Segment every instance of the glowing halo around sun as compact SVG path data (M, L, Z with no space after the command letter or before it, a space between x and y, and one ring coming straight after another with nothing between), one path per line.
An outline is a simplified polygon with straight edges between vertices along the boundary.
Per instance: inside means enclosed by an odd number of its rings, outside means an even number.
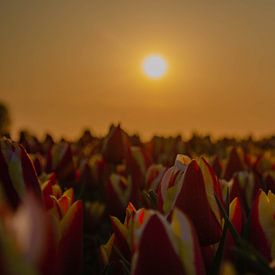
M153 54L144 58L142 65L143 71L147 77L154 79L158 79L164 76L167 71L167 64L164 58L159 55Z

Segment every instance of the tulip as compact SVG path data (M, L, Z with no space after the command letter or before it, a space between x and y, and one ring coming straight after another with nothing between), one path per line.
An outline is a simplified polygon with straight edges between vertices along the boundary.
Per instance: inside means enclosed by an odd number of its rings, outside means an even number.
M72 188L68 189L63 193L60 194L61 189L55 187L59 185L52 179L42 184L42 191L46 209L51 218L51 222L55 225L55 233L58 237L57 254L58 262L56 268L59 274L80 274L82 269L83 247L82 248L83 232L83 206L81 201L74 201L74 192Z
M146 172L149 167L151 163L151 161L147 154L139 147L131 147L128 156L126 160L127 168L128 171L132 178L132 181L135 181L134 185L135 184L137 188L137 190L142 189L144 188L145 184L145 178ZM135 203L134 199L130 200Z
M72 152L70 144L64 141L61 142L53 145L47 155L46 172L48 173L55 172L57 179L62 180L60 181L65 181L65 180L70 182L76 179L76 170Z
M149 191L150 190L157 191L158 188L164 174L167 169L164 166L160 165L152 164L147 170L145 180L145 189Z
M175 167L168 169L163 178L160 187L160 203L163 199L163 210L168 216L175 206L176 207L183 211L189 217L197 231L199 239L201 245L209 245L218 242L222 233L221 219L222 220L221 214L215 198L215 195L219 197L222 202L221 188L212 168L210 166L205 159L201 158L198 163L195 159L191 161L186 165L186 158L183 162L177 163L182 166L181 170Z
M275 195L270 191L266 195L261 189L257 195L254 201L251 211L251 216L250 239L251 242L260 252L268 261L275 260L275 242L274 244L275 236Z
M18 206L27 191L31 191L32 193L36 195L37 199L41 200L41 193L39 181L32 162L29 156L25 150L22 146L11 141L8 139L4 138L0 140L0 179L1 185L0 187L4 195L3 198L6 201L14 208Z
M191 160L190 158L184 155L177 155L174 166L173 166L166 171L163 176L158 189L159 200L158 201L159 206L159 210L164 212L166 214L170 211L174 202L176 193L178 190L180 185L179 182L184 174L188 164L192 161Z
M58 236L57 255L58 261L57 266L58 274L80 274L82 269L83 247L82 248L83 234L83 206L81 201L74 201L74 193L72 188L67 190L63 193L61 197L57 198L53 195L49 195L47 200L52 202L46 205L49 216L50 215L52 224L55 224L56 235Z
M130 143L128 135L121 129L120 124L116 127L112 125L109 132L108 136L105 138L102 151L103 156L106 161L110 163L115 164L122 163L123 159L125 159L127 156L130 145Z
M179 210L175 209L173 212L172 217L171 224L158 212L146 209L142 216L136 215L136 223L140 223L140 226L134 229L133 233L135 245L135 250L132 261L131 275L162 274L203 274L205 273L202 261L201 254L196 235L187 217Z
M212 169L204 159L200 159L199 165L194 159L188 166L182 181L182 185L179 193L176 199L175 206L181 209L192 221L196 229L201 245L207 245L218 242L222 233L221 220L221 216L215 197L215 193L222 200L220 187Z
M230 152L228 160L224 171L223 178L227 180L230 180L236 172L243 171L245 168L244 163L235 147L234 146Z

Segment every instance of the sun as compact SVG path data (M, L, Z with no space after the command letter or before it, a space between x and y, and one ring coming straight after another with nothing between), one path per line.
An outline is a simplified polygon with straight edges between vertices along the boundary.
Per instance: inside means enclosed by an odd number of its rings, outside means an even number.
M154 79L158 79L164 76L167 70L167 64L164 58L159 55L153 54L150 55L144 58L142 65L143 70L146 75L150 78Z

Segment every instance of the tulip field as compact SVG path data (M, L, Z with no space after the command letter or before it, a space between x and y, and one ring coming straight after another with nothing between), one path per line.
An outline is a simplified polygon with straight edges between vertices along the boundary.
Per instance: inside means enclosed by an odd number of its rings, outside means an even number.
M179 137L154 137L146 143L136 135L130 135L119 126L112 125L107 136L95 137L87 131L77 140L55 140L49 135L41 139L23 131L17 141L4 137L0 138L0 274L10 275L88 274L142 275L161 274L176 275L209 274L275 274L275 138L256 140L251 139L239 140L226 138L214 141L209 137L194 136L187 141Z

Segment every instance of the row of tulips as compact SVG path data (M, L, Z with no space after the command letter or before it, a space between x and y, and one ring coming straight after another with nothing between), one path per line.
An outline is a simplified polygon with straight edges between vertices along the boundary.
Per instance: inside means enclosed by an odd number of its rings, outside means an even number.
M87 132L76 142L61 141L57 143L48 135L43 143L29 134L20 135L20 144L4 138L0 141L0 274L230 274L250 272L255 274L274 273L275 247L275 163L271 150L264 151L254 144L251 148L234 148L230 150L225 158L218 151L215 157L207 155L200 157L188 147L189 156L177 152L185 153L179 137L172 139L155 138L144 144L136 136L130 137L119 125L111 127L108 135L104 138L93 137ZM199 143L193 141L192 146L198 147ZM172 158L176 163L171 165Z

